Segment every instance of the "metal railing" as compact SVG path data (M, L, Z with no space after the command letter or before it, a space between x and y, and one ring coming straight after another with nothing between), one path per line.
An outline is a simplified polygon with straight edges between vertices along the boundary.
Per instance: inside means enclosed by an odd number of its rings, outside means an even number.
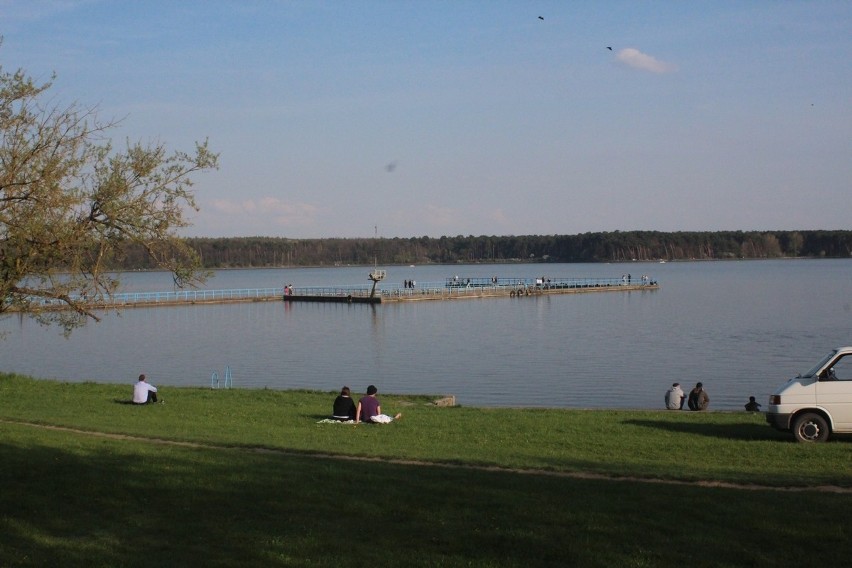
M349 296L356 297L370 297L371 287L355 286L335 286L333 287L291 287L292 295L297 296L326 297L345 297Z
M234 289L216 290L198 289L163 292L127 292L105 295L95 298L88 298L78 295L70 295L71 300L84 301L106 306L136 304L180 303L225 301L259 299L267 299L279 297L283 294L283 288L254 288L252 289ZM47 306L65 304L61 300L45 298L35 298L31 301Z
M282 288L252 288L248 289L236 289L214 290L200 289L165 292L131 292L114 294L109 299L111 303L161 303L234 300L243 299L265 299L281 296L283 292Z
M602 278L454 278L439 282L417 283L409 286L399 283L385 283L376 291L377 295L387 299L423 296L459 296L507 293L590 288L612 288L629 285L634 287L656 285L656 281L646 279ZM223 302L245 300L267 300L281 298L288 295L314 297L354 297L365 298L370 296L371 286L340 286L274 288L224 289L217 290L203 289L180 290L164 292L125 292L97 298L93 303L104 306L115 306L139 304L171 304L201 302ZM55 299L33 298L33 302L46 306L64 306L63 302ZM72 300L93 300L71 295Z
M381 290L382 298L398 298L424 296L478 296L489 293L500 294L515 292L527 292L576 289L615 288L622 286L646 286L657 285L656 281L641 279L605 278L460 278L453 277L441 282L416 283L408 287L394 284Z

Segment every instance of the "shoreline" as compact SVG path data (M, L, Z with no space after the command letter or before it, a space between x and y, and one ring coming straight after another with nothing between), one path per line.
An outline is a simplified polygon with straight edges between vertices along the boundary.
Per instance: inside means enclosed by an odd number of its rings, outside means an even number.
M684 414L696 415L707 414L763 414L763 411L753 412L734 409L710 409L702 411L691 411L685 408L675 411L666 409L662 403L659 408L637 407L553 406L529 405L498 405L464 404L459 403L456 396L450 393L438 394L381 392L379 396L386 399L399 399L395 402L403 406L416 406L419 402L427 406L462 408L486 411L516 410L531 411L569 411L592 412L660 412L673 415ZM262 393L273 392L287 394L303 394L313 396L328 396L331 401L339 393L339 389L333 389L290 387L286 388L258 387L215 387L200 385L170 385L157 381L158 389L163 390L162 399L170 390L187 391L238 391L244 393ZM21 373L0 371L0 386L4 378L17 377L38 382L46 382L69 386L76 385L88 385L118 387L126 388L129 397L134 381L104 382L87 379L77 381L65 379L37 377ZM365 392L360 393L353 390L353 396L364 396Z
M532 259L502 260L497 261L475 260L461 262L437 262L409 263L377 263L382 267L405 268L413 267L467 266L465 265L480 266L485 265L489 266L530 264L537 265L577 265L581 264L600 265L613 265L685 263L697 263L763 261L850 260L852 257L824 256L798 256L794 257L783 256L777 257L696 258L686 259L654 259L616 260L545 261ZM374 263L353 264L344 263L342 264L317 264L295 265L204 267L200 271L275 270L361 268L373 268L378 264ZM166 269L117 269L108 271L116 274L129 273L170 273Z

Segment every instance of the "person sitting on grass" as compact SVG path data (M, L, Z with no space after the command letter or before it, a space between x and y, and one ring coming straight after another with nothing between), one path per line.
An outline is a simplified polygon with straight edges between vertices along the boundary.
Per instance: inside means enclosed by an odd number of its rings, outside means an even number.
M761 406L756 400L754 396L749 396L749 402L745 404L745 410L751 412L760 411Z
M333 412L332 419L340 421L350 421L355 420L356 412L356 407L350 395L350 390L348 386L344 386L341 391L340 395L337 396L333 404Z
M133 399L133 404L138 404L157 403L157 388L154 386L146 382L146 378L144 374L140 374L137 382L134 386Z
M678 382L674 382L672 386L666 393L664 399L667 409L672 410L682 410L685 399L685 395Z
M401 418L402 414L399 413L392 417L382 414L379 400L376 397L377 389L373 384L367 387L367 395L361 398L357 404L356 413L356 423L364 422L369 423L388 423Z
M688 407L694 411L705 411L709 405L710 400L708 394L703 388L703 383L698 382L693 390L691 390L688 397Z

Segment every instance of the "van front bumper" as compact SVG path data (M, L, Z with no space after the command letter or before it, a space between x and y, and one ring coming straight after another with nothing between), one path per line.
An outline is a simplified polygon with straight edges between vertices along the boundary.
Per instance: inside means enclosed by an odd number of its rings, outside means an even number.
M779 413L767 412L765 416L766 422L776 429L785 431L790 429L790 423L791 413Z

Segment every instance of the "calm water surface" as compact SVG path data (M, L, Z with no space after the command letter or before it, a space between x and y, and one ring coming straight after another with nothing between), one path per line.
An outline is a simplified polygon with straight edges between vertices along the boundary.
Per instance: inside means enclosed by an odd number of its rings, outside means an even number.
M790 260L674 263L475 265L388 267L387 288L410 278L422 282L443 282L446 277L612 277L649 275L662 285L657 291L593 293L539 297L398 303L379 306L272 302L245 304L130 309L74 332L67 341L57 330L11 316L0 323L7 336L0 344L0 370L48 378L130 384L141 371L159 386L210 386L212 372L231 368L235 388L305 388L335 390L345 383L359 393L375 382L381 392L455 394L460 404L479 406L604 407L661 408L664 391L674 380L688 386L703 381L714 409L741 409L750 394L762 401L787 378L805 370L831 348L852 343L852 260ZM218 271L206 286L214 289L320 285L367 285L368 267ZM124 276L126 290L171 290L171 278L165 273L134 273Z

